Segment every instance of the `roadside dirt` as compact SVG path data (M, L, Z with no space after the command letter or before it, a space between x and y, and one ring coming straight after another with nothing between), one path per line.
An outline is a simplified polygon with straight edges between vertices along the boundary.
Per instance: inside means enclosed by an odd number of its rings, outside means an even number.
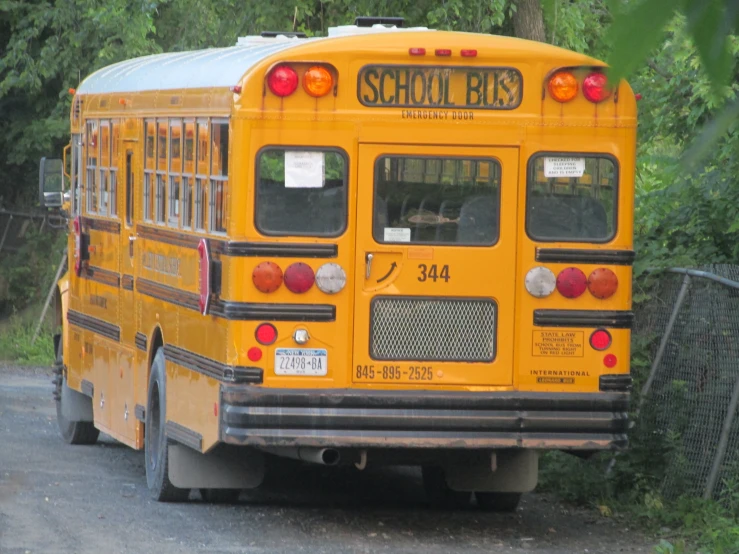
M243 495L239 504L230 507L201 503L196 492L186 504L159 504L148 499L142 455L104 436L95 447L75 447L64 444L57 433L49 370L41 368L20 368L0 365L0 554L113 553L328 553L420 552L426 554L487 553L650 553L654 542L624 525L590 511L566 507L541 494L526 495L517 513L504 515L475 511L435 511L426 506L418 472L412 469L340 470L280 461L261 491Z

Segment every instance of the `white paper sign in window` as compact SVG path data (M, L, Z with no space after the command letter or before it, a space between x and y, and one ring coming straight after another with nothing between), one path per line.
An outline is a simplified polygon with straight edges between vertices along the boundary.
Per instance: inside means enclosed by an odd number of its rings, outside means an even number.
M291 151L286 151L284 164L285 170L285 188L322 188L325 183L325 157L323 152Z
M390 228L386 227L384 230L384 236L383 238L385 242L410 242L411 238L411 228Z
M569 177L582 177L585 170L585 158L546 157L544 160L544 175L546 178Z

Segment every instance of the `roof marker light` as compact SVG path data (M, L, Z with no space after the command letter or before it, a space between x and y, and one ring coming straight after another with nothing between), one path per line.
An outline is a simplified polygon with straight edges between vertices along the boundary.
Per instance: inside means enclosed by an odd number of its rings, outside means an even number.
M230 91L236 94L241 94L242 90L242 89L241 85L235 85L230 87Z
M548 84L548 89L551 96L557 101L561 103L565 103L574 99L578 91L578 82L574 75L567 71L559 71L550 77Z
M477 55L477 50L475 49L462 49L461 52L461 56L464 57L476 57Z
M416 47L412 47L410 48L409 49L409 54L413 56L422 56L426 54L426 49L424 48Z
M451 49L436 49L435 51L435 55L438 56L446 57L451 56L452 52Z
M607 99L611 96L611 91L608 85L607 77L604 73L594 72L588 75L584 80L582 85L583 93L587 100L594 103L599 103Z
M325 96L327 94L332 90L334 82L333 77L330 71L324 67L320 66L313 66L306 71L303 78L303 88L310 96L317 97Z

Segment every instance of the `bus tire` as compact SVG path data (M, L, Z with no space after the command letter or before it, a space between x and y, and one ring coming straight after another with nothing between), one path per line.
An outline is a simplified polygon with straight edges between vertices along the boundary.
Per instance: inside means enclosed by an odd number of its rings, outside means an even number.
M521 497L521 493L503 492L475 492L478 508L486 511L503 512L515 512L519 504Z
M85 421L70 421L63 416L62 405L63 391L67 386L66 378L64 374L63 355L63 340L59 338L55 362L53 370L55 376L53 381L56 387L54 395L55 399L58 428L61 436L65 442L71 445L91 445L96 443L99 436L100 431L95 427L93 422Z
M147 397L147 405L145 415L145 457L147 485L152 499L161 502L183 502L188 500L190 490L174 487L169 478L169 466L168 455L169 441L165 433L166 413L166 398L165 363L163 347L156 350L150 374Z
M241 491L240 489L224 489L202 488L199 491L204 502L215 504L234 504L238 501Z
M443 468L436 466L423 466L422 471L423 485L428 501L433 508L442 509L464 509L470 507L471 493L469 492L452 490L447 484L445 474Z

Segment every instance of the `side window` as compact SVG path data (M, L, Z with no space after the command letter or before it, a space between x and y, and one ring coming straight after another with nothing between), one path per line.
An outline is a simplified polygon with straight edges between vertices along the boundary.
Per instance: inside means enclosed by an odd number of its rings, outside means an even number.
M109 192L108 189L108 174L110 166L110 151L111 147L110 134L110 122L104 120L100 122L99 159L99 198L98 213L101 215L108 215Z
M133 170L132 164L133 158L133 152L129 150L126 153L125 172L126 186L126 204L125 208L126 212L126 216L125 220L128 227L132 225L134 205L134 193Z
M193 225L193 210L195 174L195 122L185 122L184 133L184 142L183 159L184 165L182 183L182 224L184 228L191 229Z
M209 125L208 120L200 119L196 123L196 149L195 153L196 159L195 202L195 229L199 231L205 231L207 223L206 212L208 206L207 197L209 166L210 153L209 152Z
M111 150L110 173L110 196L109 201L110 215L117 218L118 212L117 192L118 160L118 151L120 124L118 120L113 120L111 123Z
M162 224L166 222L166 189L168 142L168 130L166 120L157 120L157 150L156 177L154 202L155 206L155 222Z
M333 237L342 234L347 224L347 157L344 152L337 149L310 149L267 147L257 154L256 225L259 231L266 235L319 236Z
M168 224L176 228L179 224L180 196L180 190L182 178L182 121L172 119L170 123L169 154L169 177L168 198L167 202L169 207L168 214Z
M216 232L226 232L225 214L226 204L225 200L228 184L228 169L229 137L228 122L215 122L211 126L211 152L210 207L210 230Z
M85 140L86 162L86 177L85 181L86 195L86 209L87 213L96 213L97 209L97 191L96 182L97 176L98 154L99 145L98 142L98 121L87 121L86 126Z
M606 242L615 235L616 227L618 170L615 160L611 157L597 154L577 155L553 154L539 154L530 159L528 171L526 221L527 234L534 240L547 241L594 242Z
M153 217L154 207L153 209L154 199L153 188L155 180L156 158L156 122L148 119L145 123L146 132L144 173L143 190L143 219L146 221L153 221Z
M71 140L71 168L70 166L71 188L72 218L81 213L81 209L80 202L82 189L81 184L82 139L80 134L73 134Z

